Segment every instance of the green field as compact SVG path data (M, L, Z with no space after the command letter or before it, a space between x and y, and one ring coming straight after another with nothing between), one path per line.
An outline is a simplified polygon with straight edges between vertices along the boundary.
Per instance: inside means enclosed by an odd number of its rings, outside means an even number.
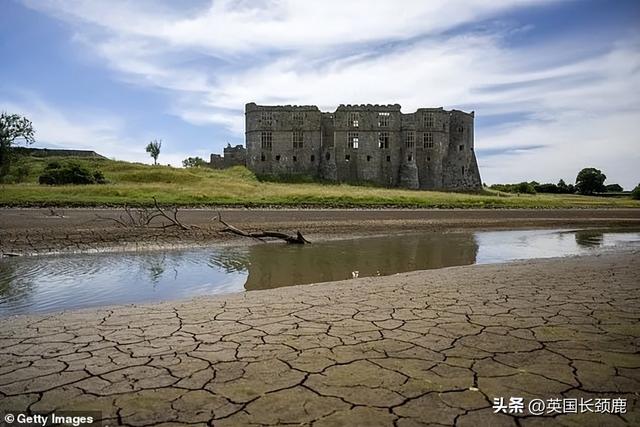
M20 163L28 165L29 173L22 184L0 184L0 206L94 206L149 205L154 195L160 203L184 206L305 206L328 207L403 207L446 208L575 208L598 207L640 207L640 202L626 198L606 198L571 195L540 194L536 195L519 195L488 191L478 194L390 189L339 184L266 182L258 180L253 173L243 167L236 167L226 170L213 170L205 168L195 168L185 169L148 165L103 159L77 160L85 165L101 170L110 183L103 185L82 185L48 186L37 184L37 179L48 161L64 159L21 158Z

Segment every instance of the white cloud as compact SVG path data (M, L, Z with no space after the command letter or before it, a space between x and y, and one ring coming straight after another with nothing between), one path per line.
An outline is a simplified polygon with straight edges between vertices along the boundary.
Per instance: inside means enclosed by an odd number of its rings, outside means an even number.
M269 1L215 1L202 8L178 10L175 2L163 7L154 2L104 2L54 0L33 2L29 5L66 21L76 30L76 39L105 61L126 82L164 89L173 95L169 112L193 124L219 124L240 137L243 131L243 107L246 102L300 104L316 104L324 109L333 109L340 103L401 103L405 112L421 106L435 106L475 108L477 117L519 113L524 121L476 131L476 145L480 153L485 149L545 146L537 150L523 150L480 158L484 181L552 180L573 177L580 167L600 165L614 179L628 187L640 179L634 165L638 143L634 127L640 116L640 34L633 29L619 41L588 39L556 38L518 48L504 42L515 35L536 30L528 22L518 27L502 23L485 26L484 31L450 31L462 24L473 24L515 8L545 6L540 1L349 1L304 2L293 0Z

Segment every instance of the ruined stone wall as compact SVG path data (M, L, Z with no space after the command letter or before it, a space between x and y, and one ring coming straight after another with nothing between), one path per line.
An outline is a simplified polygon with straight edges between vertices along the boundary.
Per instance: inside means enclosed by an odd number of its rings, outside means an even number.
M422 108L411 114L402 114L400 105L340 105L334 113L322 113L316 106L261 106L251 103L246 105L246 128L247 166L258 175L303 175L333 181L353 183L372 183L382 186L429 189L479 189L481 182L473 148L473 115L459 111L447 111L441 108Z
M246 106L245 118L246 124L247 166L258 175L308 175L316 178L319 174L321 139L321 124L322 114L316 106L281 106L271 107L261 106L251 103ZM294 134L302 138L295 141Z

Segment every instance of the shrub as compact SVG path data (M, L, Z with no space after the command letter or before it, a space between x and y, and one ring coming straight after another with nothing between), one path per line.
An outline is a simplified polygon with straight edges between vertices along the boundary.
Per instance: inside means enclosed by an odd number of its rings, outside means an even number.
M43 172L39 177L39 183L49 185L82 184L105 184L106 180L102 172L98 170L91 170L77 162L73 161L63 162L53 161L48 163Z
M526 182L522 182L515 185L515 189L517 193L530 194L536 194L536 191L533 184Z
M639 184L632 190L631 194L632 198L636 200L640 200L640 184Z

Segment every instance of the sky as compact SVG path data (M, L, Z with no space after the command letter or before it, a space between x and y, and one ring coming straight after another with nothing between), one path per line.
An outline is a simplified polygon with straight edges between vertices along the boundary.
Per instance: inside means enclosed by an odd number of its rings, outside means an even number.
M178 1L0 0L0 111L27 115L36 128L36 147L89 149L111 158L152 163L144 148L150 140L162 139L161 163L179 166L186 157L220 153L224 146L244 143L244 107L245 103L317 105L324 111L334 111L339 104L401 104L405 114L423 106L475 111L475 149L483 182L488 184L537 180L543 182L574 181L580 168L595 167L607 174L607 183L618 183L630 190L640 179L640 0L569 0L326 0L319 2L291 0L192 0Z

